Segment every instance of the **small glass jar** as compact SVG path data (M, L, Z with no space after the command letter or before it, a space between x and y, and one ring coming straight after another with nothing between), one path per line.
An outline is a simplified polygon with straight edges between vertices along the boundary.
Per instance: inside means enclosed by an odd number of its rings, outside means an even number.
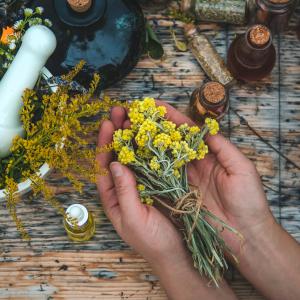
M227 65L231 73L236 79L247 82L250 81L255 81L265 78L272 70L276 61L276 53L275 48L272 42L272 35L270 31L266 26L259 24L250 27L244 34L237 36L230 46L228 53Z
M194 14L197 20L202 21L218 22L234 24L241 25L246 24L248 20L248 15L249 7L253 0L212 0L182 0L181 5L181 10L185 12Z
M267 26L271 29L273 33L277 33L283 31L287 26L290 18L295 8L297 1L295 0L256 0L256 8L254 13L252 16L252 21L257 24L263 24Z
M201 87L196 89L192 94L190 101L190 116L195 122L202 125L207 117L213 118L219 120L223 119L229 108L229 98L227 90L224 85L218 82L210 81L211 82L204 83Z
M188 24L184 27L185 36L188 38L189 47L194 56L210 80L219 82L225 86L229 86L233 85L235 81L233 77L229 71L224 61L214 47L206 35L200 33L194 25Z
M72 241L79 242L84 242L90 240L93 236L95 232L95 224L93 216L83 205L79 204L73 204L67 208L66 212L66 216L64 219L64 227L66 231L68 236Z

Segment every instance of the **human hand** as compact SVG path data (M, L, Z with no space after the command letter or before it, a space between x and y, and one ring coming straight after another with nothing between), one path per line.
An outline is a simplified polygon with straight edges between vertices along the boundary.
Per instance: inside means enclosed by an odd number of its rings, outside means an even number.
M258 234L265 231L266 227L272 227L275 221L269 208L261 182L259 175L253 163L245 156L229 141L219 134L215 136L209 136L206 140L210 153L202 160L196 160L189 164L188 171L189 183L200 188L202 195L204 205L224 222L239 231L244 236L245 244L249 238L253 239ZM168 112L167 117L178 125L185 123L191 125L195 125L188 117L182 114L170 105L160 102L157 103L166 106ZM225 241L235 254L239 254L241 247L241 240L234 234L226 230L222 234Z
M156 273L159 277L170 299L176 300L179 299L194 300L202 298L209 300L222 298L223 300L236 299L231 289L227 286L226 282L220 282L219 288L214 287L210 287L206 279L200 277L198 272L193 266L192 259L185 246L183 237L168 218L162 214L159 210L154 207L145 205L141 203L136 187L136 181L132 172L126 167L116 162L112 162L113 157L111 153L100 153L97 157L97 161L101 167L111 171L107 175L98 177L97 186L106 214L111 221L120 236L149 262ZM115 130L128 127L130 122L126 118L126 113L124 109L117 107L112 110L111 117L111 121L104 121L101 126L98 139L99 148L112 142L113 134Z
M97 160L101 167L112 171L107 175L99 177L97 185L104 209L119 235L148 261L153 262L160 263L173 260L180 261L186 261L188 256L185 249L183 239L170 220L154 207L145 205L141 203L136 187L136 181L134 175L127 167L115 162L112 163L112 153L102 153L98 155ZM111 117L111 121L104 121L99 132L98 145L100 147L112 142L113 135L114 131L128 125L128 120L126 120L126 112L122 107L117 107L112 110Z

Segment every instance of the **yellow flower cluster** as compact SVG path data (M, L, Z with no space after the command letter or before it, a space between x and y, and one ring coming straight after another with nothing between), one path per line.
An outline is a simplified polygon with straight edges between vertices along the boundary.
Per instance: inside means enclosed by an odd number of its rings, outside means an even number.
M90 133L98 130L100 120L81 123L80 118L94 116L100 112L107 113L112 105L106 97L103 102L98 99L91 100L99 82L100 77L96 74L87 93L70 96L69 86L59 86L56 92L46 92L42 95L32 90L25 91L23 98L24 105L21 112L21 118L26 134L25 138L18 137L14 140L11 149L11 155L5 160L0 160L0 189L7 188L7 206L23 238L29 238L21 222L17 217L15 207L17 202L15 193L17 182L23 181L29 178L33 182L32 187L35 193L41 192L46 200L54 206L60 214L64 214L64 210L46 185L44 180L36 176L36 171L45 163L60 172L63 176L67 177L77 191L81 192L83 187L82 180L94 182L98 173L105 174L106 170L101 170L95 160L97 150L87 146ZM116 133L116 140L123 141L130 141L134 135L129 129ZM73 80L74 76L80 71L84 64L82 61L71 73L63 78L69 82ZM123 160L132 162L132 156L123 150ZM107 147L105 151L111 150ZM122 150L121 145L118 150Z
M210 135L216 135L219 131L219 124L215 119L207 118L205 121L205 123L209 130Z
M125 146L124 145L118 155L118 159L122 164L126 165L135 161L135 156L134 151L129 149L129 148Z
M207 119L204 127L190 126L183 124L177 127L176 124L166 119L166 108L163 106L156 106L155 100L151 98L146 98L142 101L137 100L130 104L128 115L132 126L128 129L116 131L113 138L113 147L118 156L118 160L123 164L128 165L141 170L141 174L146 178L150 176L149 180L162 176L172 177L176 180L181 180L182 170L188 163L196 159L203 159L208 152L208 148L203 139L206 133L215 134L219 131L219 125L215 120ZM148 188L141 184L137 186L140 192L143 203L153 203L145 195ZM142 178L137 178L138 182Z

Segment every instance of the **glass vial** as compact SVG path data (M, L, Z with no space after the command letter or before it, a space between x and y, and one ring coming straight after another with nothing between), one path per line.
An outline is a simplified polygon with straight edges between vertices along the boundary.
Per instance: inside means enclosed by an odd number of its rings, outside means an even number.
M191 97L190 104L190 115L195 122L202 124L207 116L215 119L220 120L224 117L228 110L229 106L229 100L228 93L224 85L218 82L211 81L211 82L204 83L201 87L196 89L193 93Z
M239 36L233 41L229 49L227 63L229 69L235 78L242 81L257 81L269 75L275 65L276 57L276 52L272 40L272 35L269 29L265 25L254 25L249 28L246 33Z
M188 12L194 14L196 18L200 21L222 22L227 23L233 24L242 25L246 23L248 18L248 0L193 0L182 0L181 5L181 11Z
M201 66L204 71L211 80L219 82L225 86L230 86L235 82L233 77L227 68L223 60L211 43L207 37L207 36L198 32L196 27L192 25L186 25L184 29L185 29L185 34L189 42L189 46L193 54Z
M64 219L64 227L66 231L69 238L73 241L78 242L82 242L90 240L93 236L95 232L95 224L94 219L92 215L83 205L79 204L73 204L67 208L66 212L66 216Z
M263 24L267 26L271 29L273 33L277 33L283 31L287 26L290 18L296 6L297 0L256 0L256 7L255 11L252 16L252 22L259 24Z

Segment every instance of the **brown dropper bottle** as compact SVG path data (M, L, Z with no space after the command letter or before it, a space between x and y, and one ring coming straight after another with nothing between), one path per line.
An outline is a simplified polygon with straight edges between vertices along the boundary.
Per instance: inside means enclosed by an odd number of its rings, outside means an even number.
M193 120L197 123L202 124L207 116L219 120L223 118L228 110L229 106L229 99L227 91L224 85L218 82L210 81L211 82L204 83L201 87L196 89L193 93L191 97L190 104L190 115Z
M256 5L255 12L252 16L252 21L256 23L267 25L273 33L277 33L283 31L287 26L290 18L296 6L297 0L256 0Z
M272 35L269 29L265 25L252 25L246 32L246 33L239 36L233 41L229 49L227 62L228 68L234 77L239 80L248 82L249 81L257 81L267 76L272 70L275 64L276 58L276 53L275 48L272 42Z

